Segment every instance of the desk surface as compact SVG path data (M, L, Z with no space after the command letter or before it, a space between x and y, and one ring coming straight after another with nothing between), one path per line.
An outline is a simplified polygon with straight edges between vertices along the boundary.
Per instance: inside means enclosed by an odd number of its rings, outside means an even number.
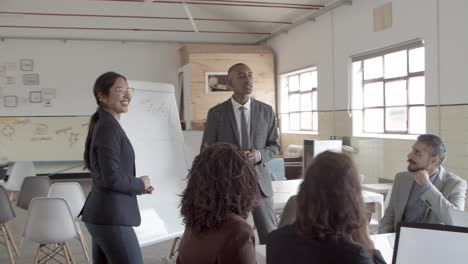
M366 190L383 194L385 194L391 189L393 184L391 183L379 183L377 184L362 184L363 189Z

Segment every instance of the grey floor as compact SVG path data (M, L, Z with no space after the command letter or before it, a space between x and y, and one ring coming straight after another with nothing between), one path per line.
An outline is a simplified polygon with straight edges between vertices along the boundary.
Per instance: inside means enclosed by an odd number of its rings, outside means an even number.
M142 251L145 263L150 263L159 264L165 263L161 259L168 256L172 245L172 241L167 241L142 248ZM16 218L7 223L13 236L17 246L19 246L20 241L27 215L27 212L19 208L15 208ZM24 240L24 241L20 249L20 256L15 258L15 263L20 264L33 263L33 258L38 245L31 241ZM86 260L78 240L69 241L69 244L75 263L88 263ZM10 262L6 247L0 243L0 264L6 264ZM88 193L91 187L91 179L81 179L79 180L72 180L80 183L86 195ZM91 239L83 223L81 223L81 226L87 241L88 247L91 247ZM265 263L265 257L257 255L257 262L260 264ZM4 240L0 238L0 242ZM53 261L49 263L57 263ZM249 219L250 223L253 220Z

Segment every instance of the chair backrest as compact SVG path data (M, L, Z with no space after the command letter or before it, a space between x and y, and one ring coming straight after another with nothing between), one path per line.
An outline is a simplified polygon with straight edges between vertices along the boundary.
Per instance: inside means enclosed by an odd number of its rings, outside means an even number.
M34 167L32 161L16 161L8 168L7 172L8 176L8 180L6 182L2 183L6 190L11 191L19 191L23 182L24 178L30 176L34 176L36 175Z
M56 183L52 184L50 188L48 193L48 197L56 197L65 199L69 207L73 217L76 218L81 210L85 202L85 197L82 189L79 183L75 182L64 182L62 183Z
M77 234L75 223L68 206L66 202L63 198L34 198L31 202L29 208L23 236L28 239L41 244L57 244L74 238Z
M10 201L7 193L4 187L0 185L0 224L5 223L14 218L15 218L15 214Z
M284 159L282 158L275 158L266 163L267 166L269 170L273 176L275 180L279 181L280 180L286 180L285 175Z
M25 178L21 187L17 200L17 207L27 210L32 199L38 197L47 197L51 183L49 178L45 176L31 176Z

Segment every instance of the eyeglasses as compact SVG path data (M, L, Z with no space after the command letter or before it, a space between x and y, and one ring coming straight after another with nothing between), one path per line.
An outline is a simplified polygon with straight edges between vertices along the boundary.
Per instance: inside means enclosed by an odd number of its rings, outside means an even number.
M122 96L125 96L127 94L131 96L133 96L135 90L133 90L135 89L130 87L128 88L129 89L120 87L116 89L117 93Z

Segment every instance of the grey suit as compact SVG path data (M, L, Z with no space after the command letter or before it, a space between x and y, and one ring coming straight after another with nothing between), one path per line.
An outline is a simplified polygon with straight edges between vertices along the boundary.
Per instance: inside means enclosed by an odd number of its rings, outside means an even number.
M429 190L428 190L421 195L421 199L426 203L427 208L424 214L424 221L427 223L441 224L439 223L449 223L449 209L454 208L464 210L465 200L465 195L467 187L466 181L441 167L438 177L434 181ZM417 184L411 174L406 171L397 174L393 186L389 204L385 212L384 216L379 225L379 233L388 233L395 232L397 227L398 222L402 221L413 184Z
M262 196L257 207L255 208L253 213L254 221L258 231L260 243L262 244L266 243L266 237L272 230L276 228L276 219L274 211L272 198L273 194L271 182L271 174L265 164L276 156L281 147L277 144L278 135L275 117L272 107L262 102L256 100L252 98L251 103L250 134L250 140L252 148L260 151L262 159L260 163L255 166L259 181L259 186ZM203 135L202 148L206 144L211 144L219 142L235 144L240 146L239 135L231 98L209 110L205 130Z

